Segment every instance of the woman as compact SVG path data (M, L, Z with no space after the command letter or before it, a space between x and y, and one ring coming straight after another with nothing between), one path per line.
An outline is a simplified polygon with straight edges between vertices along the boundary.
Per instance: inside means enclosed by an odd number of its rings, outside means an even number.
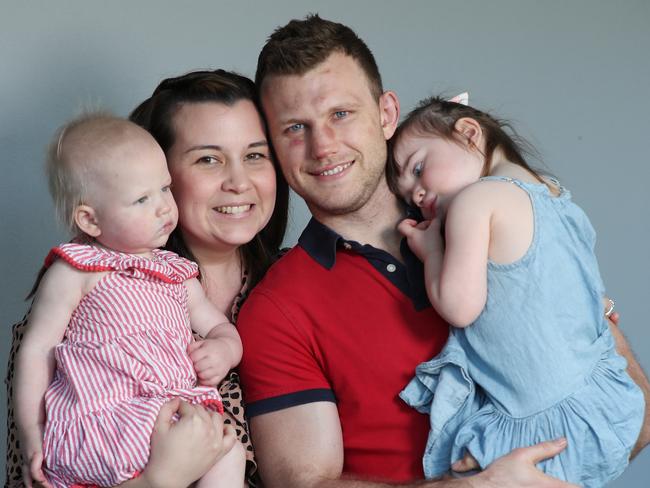
M218 70L193 72L162 81L150 98L135 109L130 118L151 132L166 154L173 185L172 189L179 211L179 224L167 243L167 248L199 264L202 285L211 301L235 322L238 309L247 292L259 281L278 253L286 227L288 207L288 186L275 166L252 81L234 73ZM155 484L156 479L169 482L172 475L176 485L188 484L210 467L210 463L228 451L232 436L221 428L221 419L207 415L197 407L173 403L160 411L157 433L152 436L152 453L142 478L125 483L133 486ZM244 416L238 374L232 370L219 386L226 412L223 423L233 426L237 437L247 450L247 480L252 487L256 485L256 466ZM12 397L13 360L24 329L24 320L14 327L14 336L8 371L8 399L7 486L21 486L20 459L13 420ZM182 419L176 424L169 423L172 413L178 413ZM192 430L192 419L203 428Z

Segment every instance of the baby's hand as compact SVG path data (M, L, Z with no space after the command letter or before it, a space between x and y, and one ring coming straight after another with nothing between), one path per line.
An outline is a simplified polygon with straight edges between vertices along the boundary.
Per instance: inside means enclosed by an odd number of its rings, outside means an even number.
M24 459L22 467L23 480L25 485L27 488L38 487L52 487L46 480L42 467L43 465L43 452L39 449L38 451L32 452L28 459Z
M424 262L428 256L434 253L444 253L444 244L441 232L441 222L439 218L435 218L431 220L426 220L418 223L412 219L405 219L398 224L398 231L407 238L408 245L413 252L420 260Z
M188 353L192 361L199 380L199 384L207 386L217 386L220 381L227 375L232 366L232 351L226 340L218 338L208 338L192 342L188 347Z
M43 443L43 424L39 423L25 427L20 436L22 464L21 468L24 483L27 488L35 486L49 487L51 486L46 479L42 468L43 464L42 441Z

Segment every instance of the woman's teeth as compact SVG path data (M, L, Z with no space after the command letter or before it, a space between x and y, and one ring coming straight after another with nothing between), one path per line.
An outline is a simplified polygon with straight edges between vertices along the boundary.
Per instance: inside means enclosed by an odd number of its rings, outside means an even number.
M232 206L226 206L216 207L216 211L220 213L229 214L237 214L245 212L251 209L251 205L249 204L246 205Z

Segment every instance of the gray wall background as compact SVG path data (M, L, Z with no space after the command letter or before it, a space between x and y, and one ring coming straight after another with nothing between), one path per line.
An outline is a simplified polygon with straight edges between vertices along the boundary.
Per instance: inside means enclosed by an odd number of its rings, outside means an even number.
M26 310L25 296L48 249L67 237L56 226L42 171L43 149L56 127L84 106L102 106L124 116L151 92L160 79L198 68L227 68L253 75L258 52L271 30L291 19L312 12L351 25L375 52L386 87L398 92L404 114L421 98L441 91L451 95L469 89L473 103L512 119L518 129L539 149L549 169L556 174L588 213L599 235L598 253L604 280L622 315L622 327L646 371L650 371L649 285L650 263L647 250L650 239L648 182L650 115L650 2L644 0L507 1L454 0L397 2L380 0L277 1L111 2L66 1L46 2L0 0L0 230L0 277L0 370L3 376L10 343L10 327ZM611 487L646 487L650 468L650 453L647 449ZM287 244L294 244L308 216L303 203L294 201ZM4 469L5 390L1 394L0 469Z

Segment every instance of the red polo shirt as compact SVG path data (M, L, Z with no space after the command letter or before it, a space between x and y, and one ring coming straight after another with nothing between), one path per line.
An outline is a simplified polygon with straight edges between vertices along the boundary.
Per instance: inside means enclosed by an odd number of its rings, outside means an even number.
M426 300L420 263L402 246L406 266L382 250L345 240L328 228L312 219L296 246L271 268L261 283L254 289L241 310L237 325L244 344L244 355L240 368L248 416L254 416L314 401L336 401L342 429L344 449L344 473L364 478L403 481L423 478L422 459L429 430L428 416L418 413L399 399L398 394L411 379L418 364L432 358L442 349L448 334L448 327L438 316Z

